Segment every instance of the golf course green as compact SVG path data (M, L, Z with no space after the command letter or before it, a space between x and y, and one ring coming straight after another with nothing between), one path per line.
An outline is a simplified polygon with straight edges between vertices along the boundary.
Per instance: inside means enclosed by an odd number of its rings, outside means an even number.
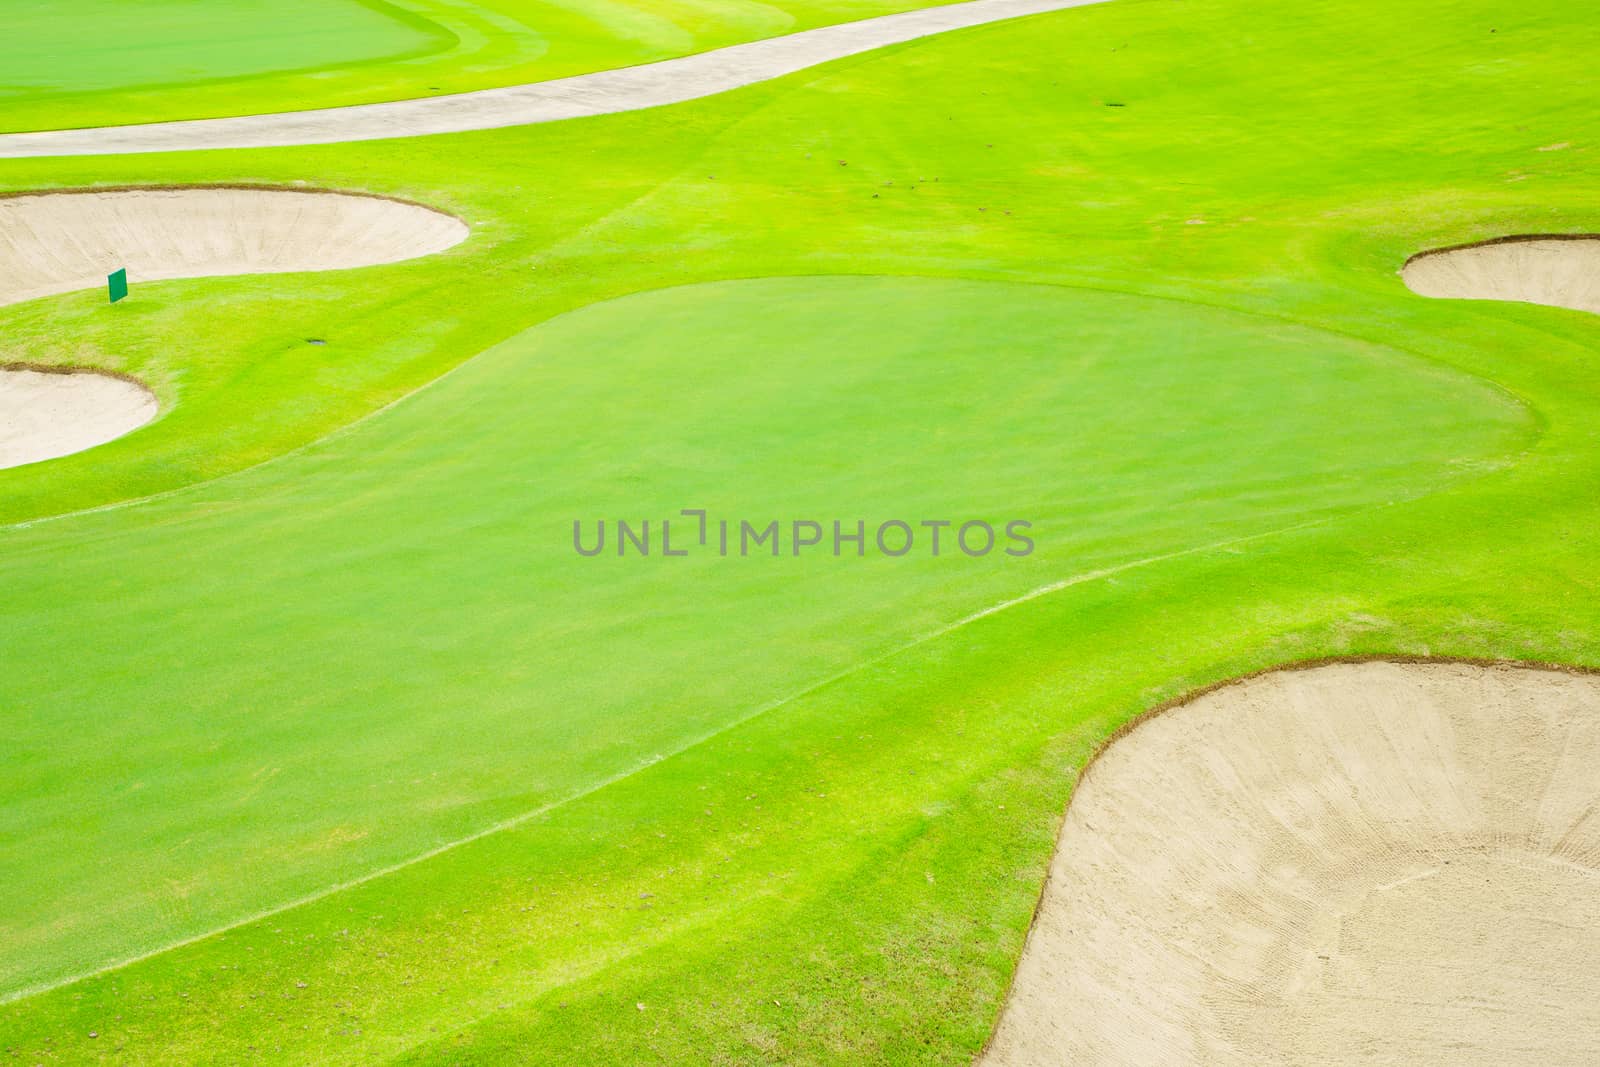
M1556 307L1421 298L1396 273L1415 252L1508 235L1600 231L1600 111L1588 90L1600 25L1578 0L1254 3L1115 1L912 41L683 105L534 126L346 145L0 161L0 191L234 183L380 193L457 215L472 235L444 252L357 270L140 282L119 305L93 290L0 307L0 363L113 370L149 385L161 416L109 445L0 472L0 1049L20 1063L969 1063L994 1029L1078 770L1107 736L1145 709L1239 674L1322 657L1413 655L1600 665L1597 317ZM140 3L29 3L0 100L3 130L278 111L470 89L620 66L918 5L875 3ZM698 543L685 509L781 529L779 552L722 553ZM961 552L955 527L1028 522L1031 553ZM666 521L687 556L617 550L616 524ZM912 552L880 552L870 531L896 519L916 528ZM270 7L278 32L248 35L250 12ZM822 543L795 550L794 523L816 522ZM834 553L833 523L868 536ZM936 554L921 522L951 522Z

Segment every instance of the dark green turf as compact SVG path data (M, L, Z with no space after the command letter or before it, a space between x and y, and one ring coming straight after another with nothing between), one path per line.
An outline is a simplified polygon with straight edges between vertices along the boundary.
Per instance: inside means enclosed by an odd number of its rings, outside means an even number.
M520 818L515 826L217 937L0 1007L0 1044L39 1059L168 1062L966 1062L988 1032L1023 934L1074 770L1118 722L1192 687L1297 658L1356 653L1456 654L1598 664L1595 317L1555 309L1422 300L1393 274L1414 250L1504 233L1597 229L1591 149L1600 120L1579 92L1600 32L1576 3L1328 3L1290 9L1206 2L1113 4L924 42L682 108L530 129L353 147L0 165L10 187L105 181L294 180L399 193L461 212L476 237L441 258L347 274L139 285L120 319L85 294L0 311L11 352L134 369L158 385L170 413L104 450L0 475L0 502L14 520L177 489L162 500L0 532L4 944L12 987L95 968ZM697 506L753 516L1033 517L1041 549L1029 559L575 559L568 522ZM396 407L293 455L285 454L436 378ZM977 609L1051 590L950 630Z
M20 919L8 986L56 979L128 948L174 941L274 903L315 891L359 871L352 856L392 863L493 821L593 789L644 759L681 748L871 656L884 655L952 621L1062 579L1409 497L1498 458L1527 441L1527 414L1482 384L1391 350L1273 321L1162 300L1041 287L910 279L809 278L684 287L587 308L498 347L384 416L313 450L195 493L129 511L59 521L8 537L0 580L11 593L0 627L16 636L7 649L14 753L27 759L6 784L8 868L31 868L0 892L0 912ZM1032 523L1033 555L967 554L923 521ZM659 520L701 507L735 523L727 557L717 536L705 550L668 559ZM912 551L901 531L834 553L834 523L914 527ZM613 523L606 552L590 560L574 551L572 524ZM86 812L96 828L86 847L41 856L32 843L73 832ZM656 524L653 556L619 540L614 522ZM752 543L740 524L780 523L781 543ZM693 523L679 518L678 551L692 544ZM969 531L971 553L990 547L980 529Z

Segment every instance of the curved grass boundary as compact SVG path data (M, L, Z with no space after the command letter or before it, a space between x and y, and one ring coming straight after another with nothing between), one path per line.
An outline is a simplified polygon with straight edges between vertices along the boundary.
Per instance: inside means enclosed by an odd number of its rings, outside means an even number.
M414 64L462 46L458 34L419 13L391 0L337 0L333 3L304 2L271 13L278 26L262 25L263 7L246 3L238 10L221 0L210 13L168 0L134 6L101 0L68 0L46 7L44 39L34 11L18 10L9 15L10 47L31 51L29 69L16 71L0 98L0 127L31 129L55 116L69 120L61 126L94 125L80 120L99 114L138 114L141 101L177 95L202 100L231 86L258 89L262 98L273 99L272 88L324 82L358 70ZM52 75L78 87L38 86L40 60L57 62ZM72 28L71 52L59 38L69 21ZM198 16L201 31L176 24ZM374 33L388 45L373 49ZM284 26L292 26L304 36L284 32ZM325 19L311 31L304 23Z
M635 66L810 28L913 9L923 0L766 0L709 7L694 0L660 0L644 6L606 0L351 0L426 34L426 40L406 58L355 59L335 55L314 68L168 82L163 78L113 89L67 89L44 96L0 95L0 129L12 132L90 128L138 122L183 121L252 114L268 109L287 111L353 105L475 91ZM248 0L235 18L235 40L221 42L221 47L254 48L254 28L248 17L259 1ZM28 27L12 24L17 40L28 46ZM136 32L121 42L128 49L140 46ZM81 66L94 67L93 56L83 56ZM217 0L223 10L230 0Z
M304 188L238 184L135 186L18 191L0 195L0 307L100 287L112 271L127 270L138 287L152 281L236 275L310 272L386 264L442 252L466 240L471 231L461 219L436 209L388 197ZM89 373L138 385L138 395L93 382L50 383L24 375L13 374L0 466L11 469L58 459L110 443L150 424L175 400L169 389L165 405L146 380L121 368L89 368L69 340L63 340L64 358L58 362L10 360L0 371L44 370L56 374ZM109 311L114 316L138 315L137 301Z
M297 186L272 186L255 183L200 183L191 185L159 184L14 191L0 195L0 278L0 307L99 285L112 270L126 268L133 282L256 274L313 272L397 263L445 251L465 241L472 231L461 219L441 210L398 198Z
M969 0L957 3L814 29L650 64L518 86L395 102L232 118L0 135L0 158L119 154L342 143L502 128L651 108L705 97L786 75L809 67L923 37L1024 16L1099 3L1106 0Z
M1498 383L1534 408L1546 433L1513 462L1435 496L1038 597L823 690L551 814L294 914L6 1008L5 1043L89 1057L126 1039L175 1061L244 1060L249 1042L298 1040L281 1012L317 1031L305 1057L525 1063L529 1048L601 1062L953 1062L979 1047L1013 962L1077 759L1119 721L1187 686L1307 655L1386 650L1597 662L1595 607L1579 596L1595 560L1592 331L1579 317L1530 308L1448 306L1407 296L1392 271L1409 250L1478 233L1592 224L1592 182L1558 153L1524 159L1501 136L1516 120L1537 145L1589 128L1593 116L1517 78L1517 68L1580 78L1587 55L1573 40L1592 20L1471 3L1364 12L1348 4L1287 14L1227 4L1170 7L1171 33L1157 33L1111 4L1091 16L1105 43L1140 42L1110 57L1040 24L829 72L810 95L776 86L674 112L697 144L680 152L674 130L610 120L448 141L294 153L77 164L79 177L262 176L300 169L349 184L378 166L488 222L482 264L538 265L525 290L506 295L505 321L521 323L648 284L651 271L694 277L871 267L1150 287L1274 312L1404 347ZM609 158L605 190L560 163L649 137L669 178L628 183L640 160ZM198 304L192 323L263 306L247 284L173 286ZM781 237L757 221L804 209L808 232ZM44 331L47 310L81 325L64 300L35 312L17 333ZM1527 164L1537 185L1502 186L1503 168ZM360 304L357 290L320 284L318 298ZM1460 124L1455 110L1467 105L1507 122ZM1404 44L1422 34L1440 46L1420 63ZM460 294L431 292L427 312L448 314ZM12 183L46 170L10 164ZM1126 109L1096 110L1113 89ZM905 192L924 173L944 184ZM438 985L404 984L414 968ZM423 922L406 901L433 904Z
M52 556L86 535L102 546L50 580L90 589L100 569L155 578L172 552L162 542L221 507L226 523L182 536L188 563L225 558L244 586L228 600L248 603L296 674L239 692L237 664L252 659L248 636L194 611L180 626L205 630L165 647L145 643L137 664L75 667L129 676L118 696L159 719L183 715L163 680L176 673L209 690L240 744L292 708L320 709L291 736L349 759L347 809L325 797L320 817L368 821L373 797L358 785L443 722L427 690L402 688L377 706L355 697L390 662L436 661L406 617L370 621L359 638L335 640L322 629L395 579L385 559L407 559L410 610L423 617L462 610L503 624L438 668L473 714L474 732L433 753L441 787L467 774L509 789L530 773L551 785L499 817L457 821L418 791L411 814L371 824L359 848L373 874L323 876L277 864L236 885L249 899L208 905L218 924L310 904L511 829L690 744L964 628L1075 588L1295 531L1373 503L1412 498L1464 480L1457 461L1523 450L1534 427L1523 408L1483 382L1380 345L1184 302L1034 285L907 278L803 277L676 287L594 305L552 320L472 360L397 406L301 453L163 501L9 532ZM660 513L733 494L750 516L794 510L797 517L1018 518L1038 522L1039 558L1015 562L930 558L701 561L693 571L657 572L647 559L576 560L567 544L572 520ZM617 474L632 441L669 441L687 425L719 474L715 480L668 466L650 486ZM236 810L260 850L225 860L233 871L278 847L295 856L301 828L276 826L279 808ZM666 633L614 634L605 604L650 600L677 623ZM31 641L68 618L85 634L97 609L64 593L36 605ZM302 571L356 553L368 562L316 580L319 608L301 621L272 621L305 595ZM611 716L627 715L642 690L660 693L632 737L609 739ZM225 788L247 771L219 755L186 789ZM559 709L541 680L559 674L587 692L581 705ZM116 816L167 821L183 809L136 799ZM1333 408L1361 406L1386 432L1355 434ZM1182 341L1194 359L1179 385L1161 354ZM128 908L165 929L130 892L118 904L78 908L82 917ZM26 691L79 687L44 664ZM810 649L788 663L750 659L758 646ZM1239 401L1268 390L1292 409L1256 412ZM142 593L126 588L118 618L146 594L160 601L168 586L158 581ZM86 691L79 702L99 734L124 732L88 710L100 699ZM880 463L870 459L902 435L918 448ZM866 644L818 637L819 628L872 633ZM1180 506L1191 528L1183 534L1158 517ZM1160 425L1161 453L1129 428ZM142 743L131 735L116 744L132 763ZM745 605L733 631L717 605ZM378 553L351 540L383 530ZM663 643L683 668L662 676ZM498 516L456 531L457 515ZM1127 380L1146 383L1137 400L1122 397ZM125 534L107 544L92 532L108 526ZM238 756L259 760L267 750L250 743ZM489 684L499 666L521 681ZM345 500L328 513L308 500ZM495 722L493 751L479 746ZM1102 449L1123 455L1107 470Z

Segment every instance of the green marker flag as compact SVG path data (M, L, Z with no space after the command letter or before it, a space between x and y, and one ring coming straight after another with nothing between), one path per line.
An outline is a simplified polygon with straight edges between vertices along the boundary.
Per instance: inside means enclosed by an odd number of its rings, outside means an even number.
M116 271L108 276L109 299L113 304L125 298L129 292L127 276L127 270L123 268Z

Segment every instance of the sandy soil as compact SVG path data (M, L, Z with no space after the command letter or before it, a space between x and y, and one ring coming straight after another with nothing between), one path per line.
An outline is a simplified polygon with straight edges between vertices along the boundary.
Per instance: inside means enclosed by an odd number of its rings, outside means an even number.
M1414 292L1431 297L1515 301L1534 303L1600 313L1600 237L1521 237L1425 253L1412 258L1402 269L1402 279Z
M172 278L328 270L395 262L441 251L464 240L469 230L460 220L423 207L375 197L237 187L40 194L0 198L0 306L57 293L105 286L108 272L126 266L136 301L141 283ZM102 375L9 371L0 376L0 468L66 455L111 440L151 420L157 412L154 396L134 383ZM122 306L107 306L106 314L118 314Z
M469 230L459 219L423 207L375 197L319 192L248 188L188 188L40 194L0 198L0 306L51 294L105 285L107 273L126 266L133 287L152 280L225 275L330 270L396 262L442 251L464 240Z
M711 95L894 43L1019 16L1097 3L1105 0L970 0L960 3L825 27L651 64L524 85L420 99L330 109L142 125L0 135L0 157L103 154L265 146L320 144L515 126L652 107Z
M1228 686L1147 720L1111 746L1086 774L1069 808L1040 908L993 1042L979 1062L988 1065L1483 1065L1600 1063L1600 753L1600 678L1530 669L1441 664L1363 663L1274 673Z
M158 410L156 398L147 388L129 380L88 372L60 373L23 369L0 369L0 470L82 451L115 439L153 420Z

